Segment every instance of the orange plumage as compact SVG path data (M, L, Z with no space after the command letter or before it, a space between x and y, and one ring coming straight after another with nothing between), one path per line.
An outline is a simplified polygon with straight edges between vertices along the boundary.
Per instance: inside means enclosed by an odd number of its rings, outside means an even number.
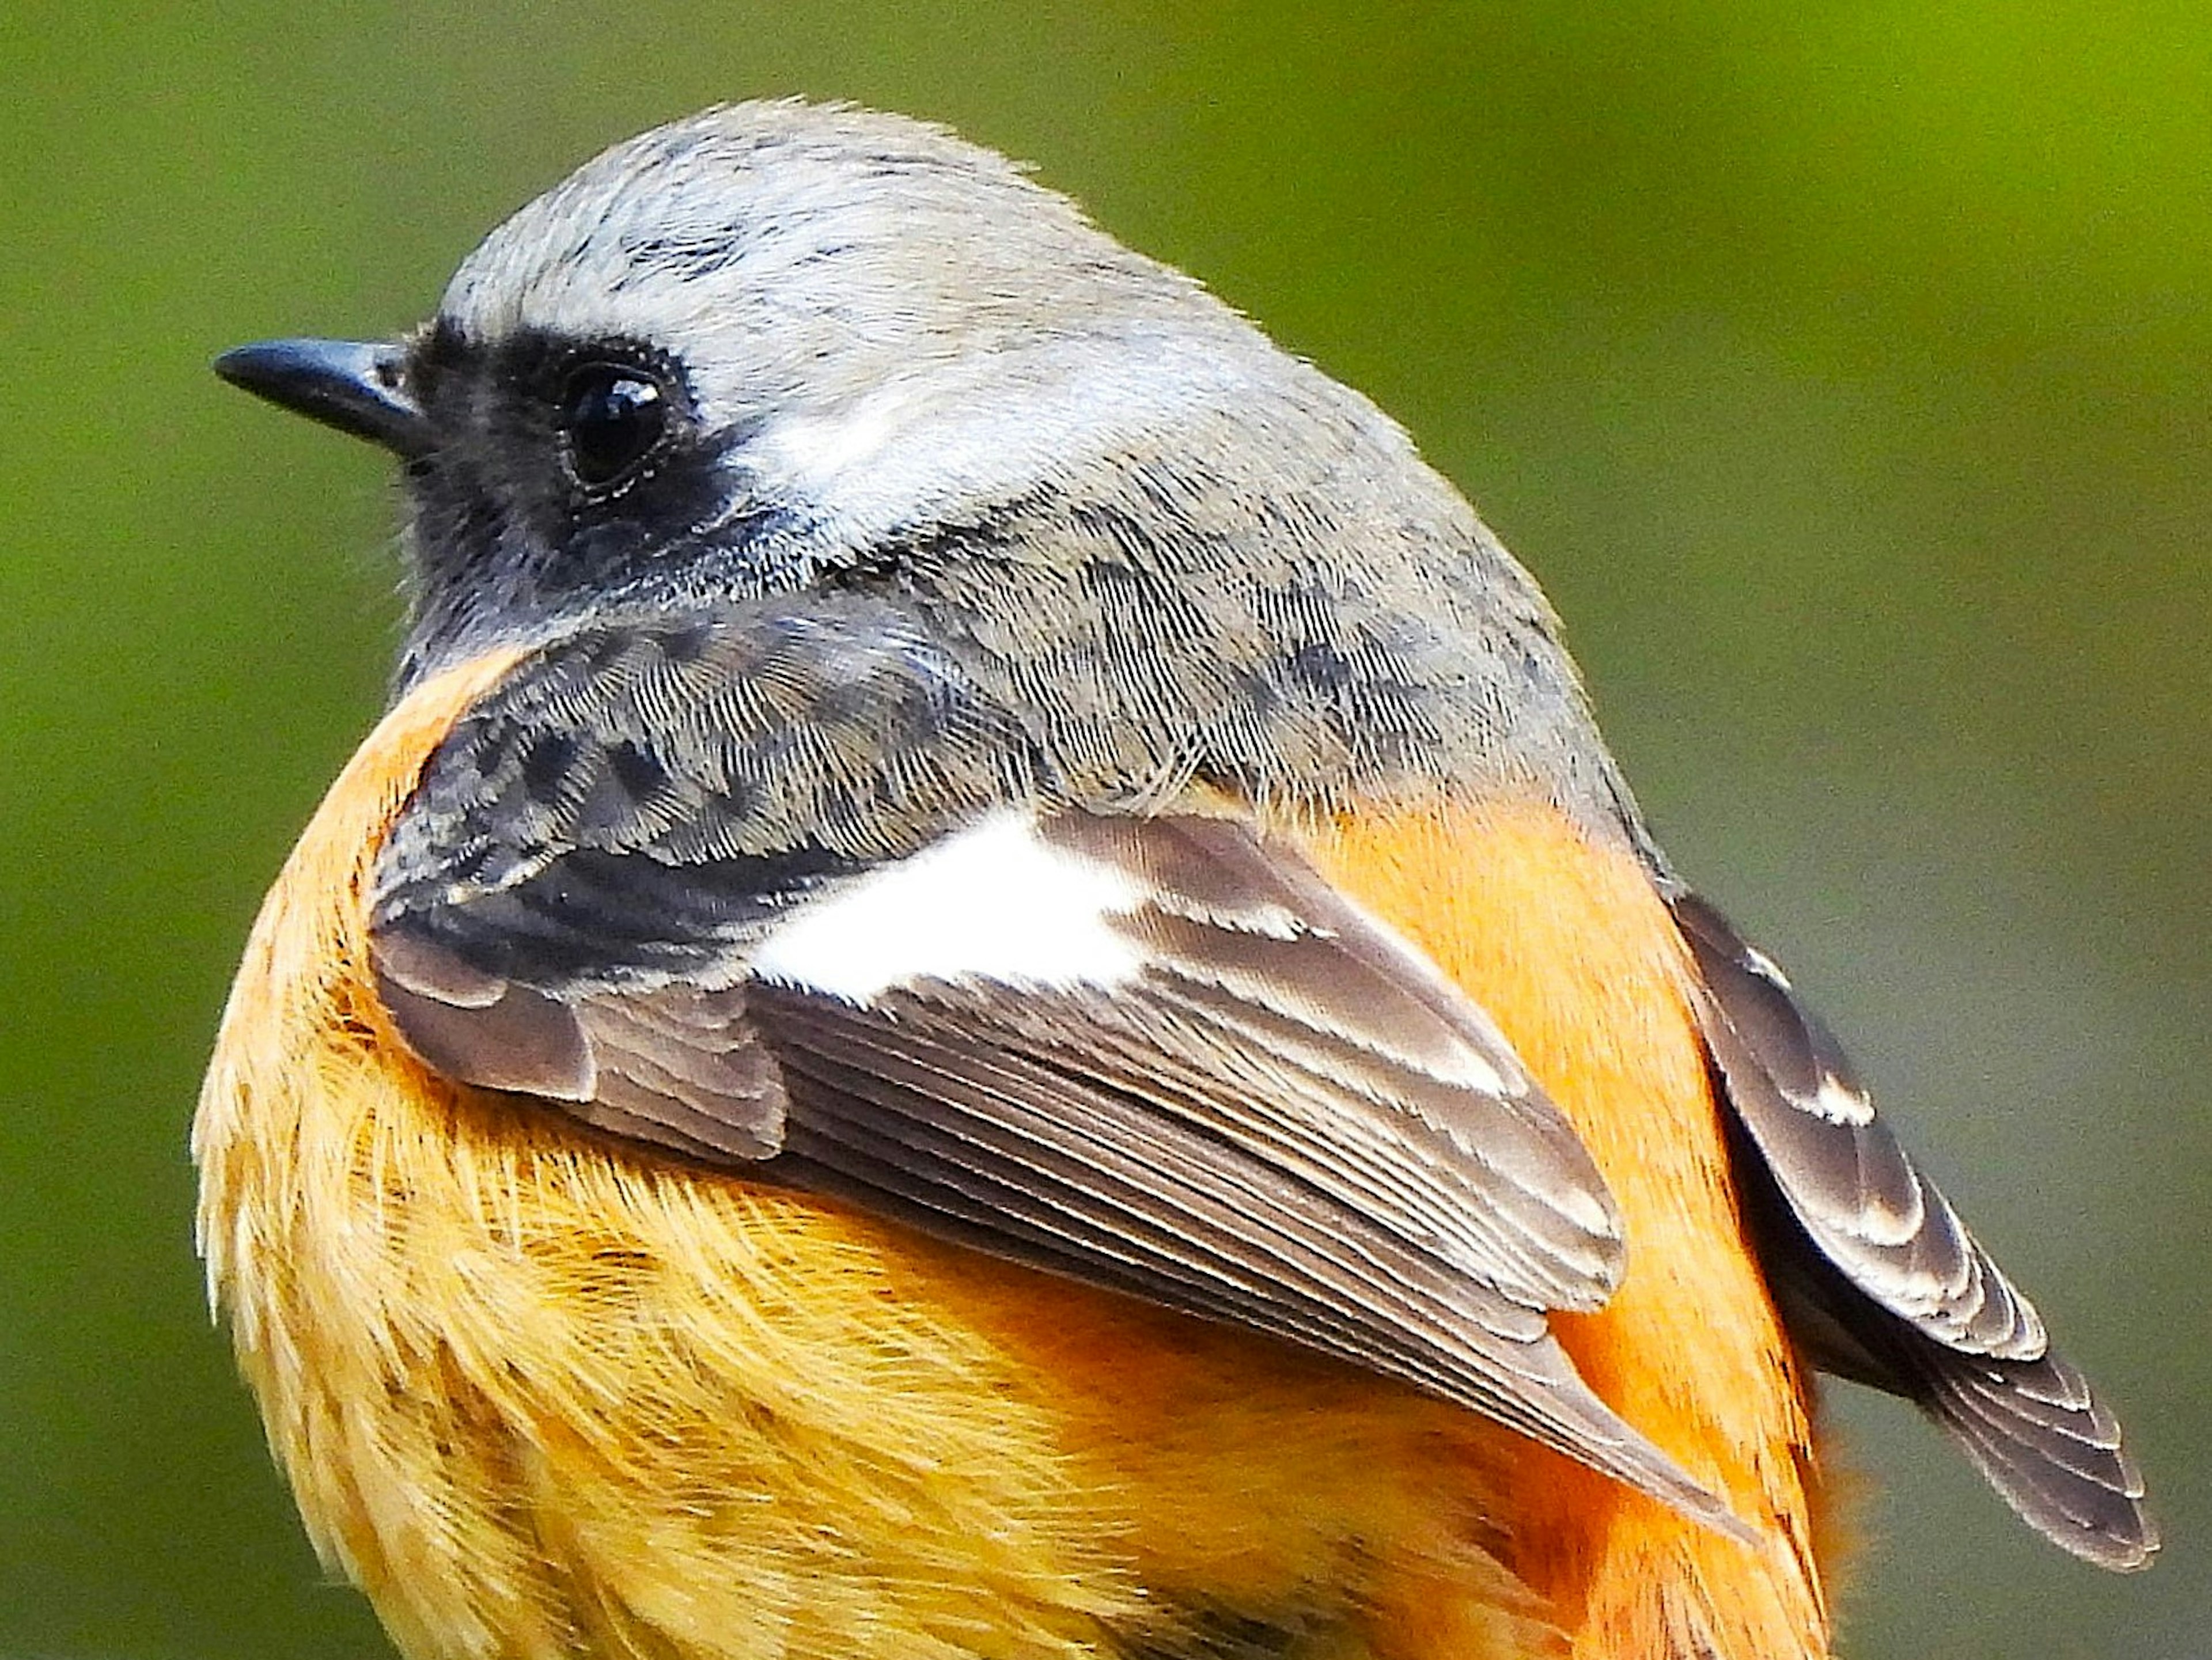
M1808 1438L1800 1384L1739 1237L1670 925L1633 868L1539 809L1352 822L1309 834L1318 866L1428 950L1495 1015L1598 1154L1635 1240L1628 1282L1604 1313L1564 1323L1570 1348L1603 1395L1774 1535L1753 1554L1471 1414L1329 1361L947 1247L833 1205L628 1151L530 1107L441 1080L410 1055L367 987L363 882L386 828L445 727L506 665L489 660L426 685L392 714L336 784L264 908L227 1018L194 1140L206 1177L200 1228L214 1285L319 1550L365 1586L410 1654L677 1653L720 1657L1082 1654L1151 1631L1164 1653L1186 1635L1158 1628L1161 1594L1237 1619L1298 1620L1378 1660L1555 1652L1602 1656L1668 1653L1662 1634L1709 1628L1723 1654L1820 1653L1824 1616L1805 1541Z

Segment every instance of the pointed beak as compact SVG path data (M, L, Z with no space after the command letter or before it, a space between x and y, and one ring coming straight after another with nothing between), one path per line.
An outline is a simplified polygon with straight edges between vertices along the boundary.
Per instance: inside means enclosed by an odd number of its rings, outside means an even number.
M420 456L431 447L429 423L404 386L404 350L398 345L297 338L257 342L226 352L215 360L212 368L225 381L307 418L381 446L406 459Z

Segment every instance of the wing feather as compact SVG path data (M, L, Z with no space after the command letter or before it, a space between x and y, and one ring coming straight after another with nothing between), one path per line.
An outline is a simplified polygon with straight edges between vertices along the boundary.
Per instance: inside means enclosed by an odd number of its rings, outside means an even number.
M586 1123L678 1156L838 1196L967 1246L1288 1342L1407 1382L1492 1416L1726 1531L1743 1531L1721 1502L1590 1393L1548 1329L1549 1312L1601 1306L1620 1279L1623 1245L1615 1206L1583 1146L1490 1020L1407 943L1333 889L1292 848L1217 800L1163 813L1070 798L1015 718L978 694L908 617L879 598L817 594L687 617L610 622L544 647L457 722L392 828L371 892L373 952L380 993L399 1031L428 1064L459 1081L534 1096Z
M997 993L904 994L872 1010L776 987L756 993L756 1018L782 1059L793 1111L785 1149L773 1165L805 1185L837 1194L980 1249L1193 1314L1266 1333L1454 1398L1719 1526L1732 1526L1725 1510L1588 1391L1550 1335L1541 1310L1508 1299L1326 1195L1296 1172L1234 1147L1162 1103L1163 1087L1116 1088L1068 1054L1000 1047L1007 1021ZM1036 1026L1082 1022L1080 1005L1024 999Z
M1701 978L1701 1024L1726 1096L1741 1128L1739 1166L1770 1280L1796 1339L1822 1367L1911 1399L1947 1430L2014 1511L2043 1535L2085 1560L2122 1571L2146 1566L2158 1546L2155 1527L2142 1505L2145 1487L2112 1417L2077 1371L2051 1349L2042 1318L1970 1234L1948 1201L1916 1167L1861 1086L1835 1038L1800 1000L1780 970L1702 899L1680 892L1670 901Z

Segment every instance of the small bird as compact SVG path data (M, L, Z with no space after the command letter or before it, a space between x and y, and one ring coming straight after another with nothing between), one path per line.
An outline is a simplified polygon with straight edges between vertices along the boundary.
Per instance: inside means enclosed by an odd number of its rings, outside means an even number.
M614 147L500 227L459 268L432 320L396 344L268 341L217 360L226 380L394 453L403 471L409 617L391 703L306 829L252 931L196 1117L199 1250L309 1533L415 1660L1609 1657L1759 1660L1828 1654L1832 1535L1812 1408L1816 1370L1905 1395L1940 1423L2027 1524L2094 1564L2141 1568L2157 1543L2115 1420L1877 1115L1834 1040L1774 964L1675 875L1645 829L1536 586L1394 423L1177 272L1126 250L1004 158L908 119L783 100L716 108Z

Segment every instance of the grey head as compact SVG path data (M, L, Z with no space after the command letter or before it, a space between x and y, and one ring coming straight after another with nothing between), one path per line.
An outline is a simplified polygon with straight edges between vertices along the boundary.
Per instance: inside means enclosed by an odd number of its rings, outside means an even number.
M431 322L392 347L277 341L231 353L217 368L248 389L391 448L404 459L411 613L400 686L497 644L545 641L613 613L722 604L812 587L870 587L913 608L985 684L1148 786L1213 765L1258 791L1313 794L1491 773L1535 784L1591 826L1643 839L1540 593L1455 492L1371 403L1288 354L1186 276L1124 248L1006 159L916 120L782 100L715 108L613 147L501 226L461 265Z

